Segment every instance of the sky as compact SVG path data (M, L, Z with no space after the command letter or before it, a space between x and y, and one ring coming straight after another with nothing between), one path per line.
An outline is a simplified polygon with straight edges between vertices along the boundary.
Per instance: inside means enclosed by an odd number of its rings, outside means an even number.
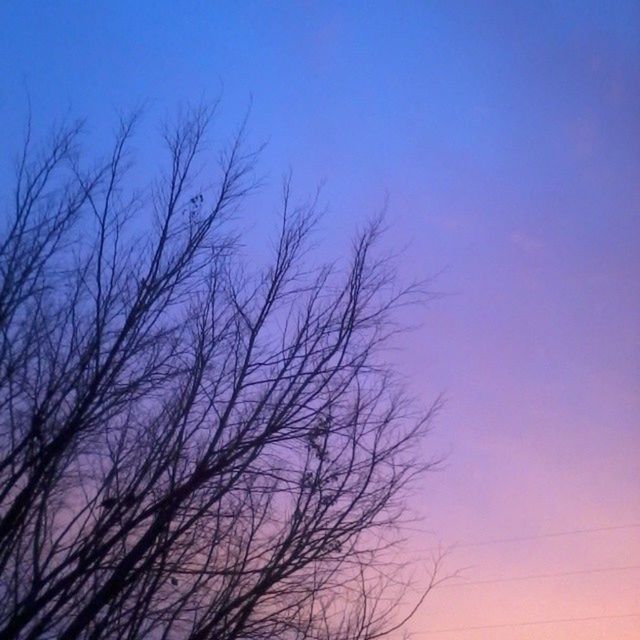
M640 147L640 3L631 1L337 2L167 2L43 2L6 0L0 9L0 122L3 132L2 187L22 131L28 101L36 124L44 126L67 113L86 116L96 142L112 132L116 112L145 103L153 114L163 114L189 102L222 96L221 130L237 125L250 107L250 138L267 143L262 159L268 186L291 168L298 193L312 192L321 181L328 211L321 228L328 247L341 243L388 199L388 244L398 249L401 276L427 278L442 296L405 319L418 327L399 340L393 359L415 395L427 403L442 392L448 400L424 446L426 455L446 455L441 470L426 477L411 500L420 521L408 535L415 562L440 544L450 549L447 567L463 576L434 591L408 628L416 638L629 640L640 636L640 605ZM143 160L153 157L142 141L137 152Z

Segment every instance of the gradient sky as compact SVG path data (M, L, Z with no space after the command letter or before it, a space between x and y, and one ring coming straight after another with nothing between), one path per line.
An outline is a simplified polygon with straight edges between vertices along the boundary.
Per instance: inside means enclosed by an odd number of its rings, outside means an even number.
M3 132L2 185L23 125L28 92L36 124L44 126L67 111L87 117L98 141L112 129L115 111L148 101L152 114L162 114L185 102L223 95L222 127L239 122L252 98L251 138L269 141L262 163L274 180L291 166L300 193L326 180L324 237L341 241L389 195L390 245L403 248L401 266L404 276L438 276L433 287L448 295L408 319L422 326L403 341L397 360L414 393L427 401L443 391L449 400L424 451L448 454L446 465L418 488L414 510L425 518L410 539L415 550L457 544L449 559L450 571L463 567L469 581L640 565L640 528L616 528L640 523L640 5L637 1L423 2L69 2L5 0L0 9L0 120ZM569 618L640 613L640 572L638 568L444 588L434 593L410 627L416 637L580 640L640 638L640 617L428 634L430 630ZM476 543L594 528L607 530L489 544Z

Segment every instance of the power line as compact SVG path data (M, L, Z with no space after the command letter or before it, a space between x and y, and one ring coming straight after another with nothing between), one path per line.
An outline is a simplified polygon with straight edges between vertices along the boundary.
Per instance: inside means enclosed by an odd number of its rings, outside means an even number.
M478 585L483 585L508 582L514 582L530 580L582 575L621 571L640 570L640 565L629 565L627 566L617 566L596 568L579 570L551 573L533 574L521 576L499 578L483 580L478 580L455 583L446 583L438 586L439 589L444 588L454 588Z
M634 528L640 528L640 523L634 524L620 525L592 528L586 528L529 535L516 537L493 539L488 540L464 543L456 546L463 547L470 547L532 540L573 535L631 529Z
M452 546L455 548L466 548L507 543L526 541L583 534L633 529L640 528L640 522L635 524L617 525L601 527L586 528L527 535L523 536L489 539L485 540L463 542ZM423 549L419 549L415 552L436 550L438 548L432 547Z
M551 619L497 624L446 628L422 631L423 632L412 632L411 635L424 635L459 632L484 630L506 628L514 628L530 626L554 624L581 622L635 618L640 617L640 613L630 613L626 614L609 615Z

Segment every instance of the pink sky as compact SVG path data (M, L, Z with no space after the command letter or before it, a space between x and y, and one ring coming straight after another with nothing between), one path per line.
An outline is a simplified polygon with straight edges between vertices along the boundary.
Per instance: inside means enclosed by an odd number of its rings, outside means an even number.
M6 3L0 11L0 108L9 147L16 141L24 113L24 86L40 123L68 109L87 115L95 132L111 126L114 108L127 108L147 98L160 113L182 101L223 92L224 124L235 123L253 95L252 136L270 141L263 160L273 179L292 166L299 192L306 193L324 178L329 211L323 229L328 254L390 194L388 245L402 248L400 265L403 276L424 278L441 272L432 285L445 296L407 318L421 327L399 341L404 350L394 356L413 393L429 403L441 391L448 399L424 454L448 454L442 470L427 477L416 493L415 509L428 533L411 533L411 549L640 524L640 9L637 2L380 2L368 4L328 2L166 3ZM640 527L611 530L453 548L447 565L472 581L606 569L589 573L445 588L434 592L410 627L419 639L431 630L640 613L640 569L625 568L640 565ZM640 616L433 634L433 638L476 639L630 640L640 638Z

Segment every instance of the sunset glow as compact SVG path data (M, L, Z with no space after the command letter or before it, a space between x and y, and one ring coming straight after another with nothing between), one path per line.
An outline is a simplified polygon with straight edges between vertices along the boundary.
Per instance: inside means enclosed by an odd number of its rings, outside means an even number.
M24 130L26 104L41 129L69 113L87 117L90 140L102 149L119 112L141 106L160 118L193 101L221 99L221 118L212 135L220 141L247 117L247 138L262 150L263 187L240 210L246 253L265 251L263 233L276 208L281 176L291 170L296 196L303 199L322 184L319 201L327 211L316 232L314 253L323 260L342 258L352 234L372 215L386 208L384 247L395 255L402 280L426 280L434 296L425 307L409 307L400 320L412 329L396 337L388 356L407 383L411 394L426 406L441 394L445 401L423 446L425 458L443 458L438 470L428 473L413 490L405 556L421 581L433 552L447 550L442 574L452 576L432 591L406 628L413 638L456 640L638 640L640 633L640 3L632 1L253 2L3 2L0 11L0 119L3 125L2 194L13 178L13 161ZM157 168L153 119L133 146L141 165Z

